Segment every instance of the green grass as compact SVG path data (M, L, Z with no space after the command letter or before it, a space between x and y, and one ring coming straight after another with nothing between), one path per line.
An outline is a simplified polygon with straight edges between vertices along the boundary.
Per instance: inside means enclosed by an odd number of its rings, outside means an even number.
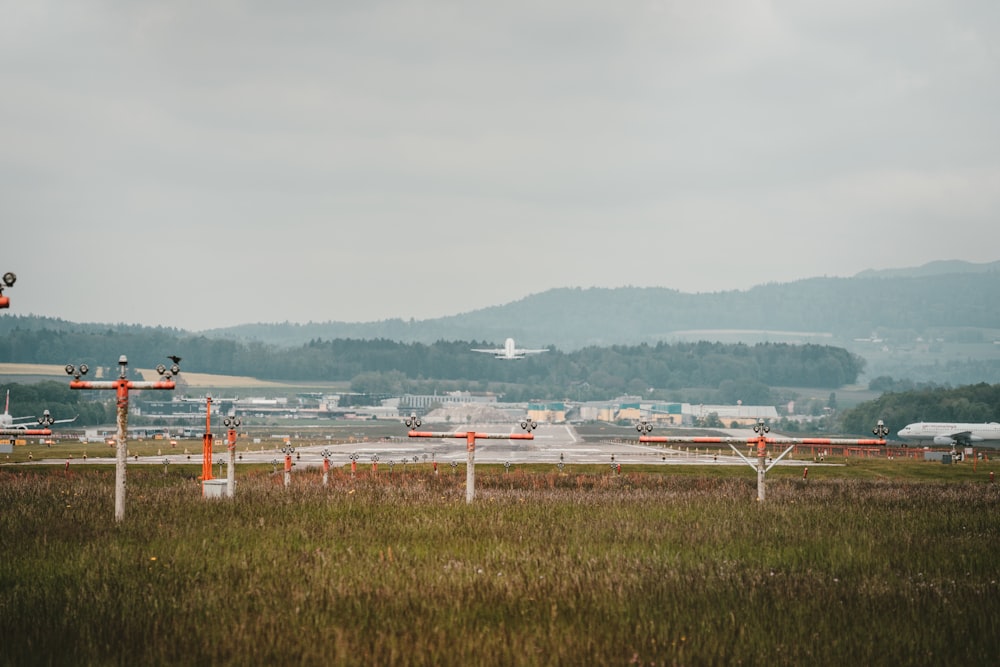
M769 473L768 502L756 503L756 479L749 469L650 468L612 475L602 467L520 468L477 466L477 500L464 503L464 475L420 469L353 478L337 469L323 488L318 472L298 473L287 490L268 467L241 468L235 500L204 500L193 467L131 467L125 522L113 524L113 467L0 469L0 626L4 637L0 664L773 664L994 664L998 652L1000 487L986 481L983 465L971 478L950 477L962 466L884 461L810 470L809 481Z

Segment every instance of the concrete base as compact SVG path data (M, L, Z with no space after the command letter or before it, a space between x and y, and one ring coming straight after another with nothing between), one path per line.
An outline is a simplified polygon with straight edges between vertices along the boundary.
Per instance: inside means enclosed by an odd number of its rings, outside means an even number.
M203 480L203 496L207 498L221 498L226 497L227 484L227 480L222 479Z

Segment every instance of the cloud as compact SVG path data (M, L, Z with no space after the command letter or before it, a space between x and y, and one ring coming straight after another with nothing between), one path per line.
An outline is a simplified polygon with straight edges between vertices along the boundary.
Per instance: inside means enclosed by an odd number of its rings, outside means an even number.
M550 287L635 284L706 291L950 258L996 260L997 118L1000 10L987 2L690 2L408 3L92 2L8 4L0 34L0 69L6 85L0 105L0 212L7 249L0 270L18 270L11 308L72 319L172 324L197 329L249 321L357 320L444 315L509 301ZM767 247L769 260L748 261L755 247Z

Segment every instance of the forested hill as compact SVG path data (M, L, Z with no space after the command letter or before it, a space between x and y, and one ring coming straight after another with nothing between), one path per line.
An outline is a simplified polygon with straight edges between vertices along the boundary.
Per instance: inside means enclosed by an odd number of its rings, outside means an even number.
M383 338L406 342L471 339L501 343L508 335L529 346L553 345L565 351L595 345L651 343L693 338L685 332L705 330L757 330L819 334L819 338L801 337L818 342L841 341L870 336L874 330L913 339L939 327L1000 329L1000 269L986 272L904 276L895 275L846 278L814 278L790 283L762 285L746 291L691 294L663 288L555 288L511 303L438 319L404 321L396 319L367 323L252 324L205 332L209 335L247 339L283 345L296 345L316 339L355 338Z
M769 340L792 340L836 344L880 332L880 337L909 340L928 335L943 327L987 330L983 337L988 341L1000 327L1000 263L935 262L915 269L863 273L851 278L813 278L787 283L762 285L749 290L691 294L665 288L556 288L512 302L452 316L422 320L393 319L364 323L330 322L251 324L199 332L206 337L237 339L294 347L316 340L352 339L431 343L441 340L480 340L499 345L507 336L528 347L554 346L566 352L593 345L625 345L699 339L699 332L710 330L794 332L798 335L770 336ZM135 333L142 331L179 335L184 332L167 328L150 329L130 324L79 324L56 319L4 313L0 318L0 336L15 329L61 331ZM763 340L748 335L743 342Z
M510 303L454 316L425 320L391 320L369 323L249 324L229 329L195 333L169 328L121 324L80 323L9 313L0 313L0 361L54 363L112 363L124 352L137 364L156 364L168 354L181 354L189 370L291 379L354 379L358 374L396 369L407 376L429 378L426 364L440 353L476 378L503 383L514 368L468 351L468 347L493 347L512 336L520 346L553 348L544 362L529 360L516 364L518 375L540 363L546 379L611 387L646 382L649 373L622 369L621 350L707 340L733 341L737 338L713 337L721 331L741 331L742 342L781 341L815 343L809 349L831 346L862 355L871 376L888 376L956 385L1000 379L999 346L990 344L1000 337L1000 263L988 265L942 262L909 271L864 273L852 278L815 278L784 284L761 285L750 290L691 295L664 288L557 288ZM855 381L863 366L855 357L825 379L796 383L832 387ZM621 348L618 352L585 357L591 377L553 372L556 360L578 365L584 357L575 353L608 346ZM676 375L649 381L648 386L683 386L693 379ZM740 346L714 349L707 364L716 364L715 357L739 354ZM731 377L771 383L756 372L741 369ZM342 346L351 345L358 358L348 361ZM404 357L404 366L386 366L386 359ZM696 381L715 386L713 371ZM647 356L638 352L623 355L632 360ZM974 343L963 347L935 341ZM754 331L775 333L754 338ZM818 366L810 362L806 377Z
M438 342L430 345L382 340L353 340L315 341L298 348L281 348L260 343L167 335L69 333L16 331L0 340L0 362L52 364L84 363L105 376L115 374L114 364L123 352L136 368L149 368L173 353L182 357L182 371L247 376L281 381L350 381L353 390L366 393L395 393L413 391L424 381L446 381L464 389L488 390L499 385L511 396L510 385L518 385L525 397L592 399L607 399L625 392L646 394L650 388L672 390L695 387L719 390L727 399L752 401L768 398L770 386L833 388L856 382L865 362L842 348L821 345L688 343L629 346L589 347L566 354L554 349L512 363L471 351L483 345L474 341Z
M921 421L978 423L996 420L1000 412L1000 384L979 383L955 388L937 387L898 392L888 392L875 400L866 402L844 412L841 417L841 423L846 432L864 432L864 426L882 418L886 424L892 424L894 432L909 423Z

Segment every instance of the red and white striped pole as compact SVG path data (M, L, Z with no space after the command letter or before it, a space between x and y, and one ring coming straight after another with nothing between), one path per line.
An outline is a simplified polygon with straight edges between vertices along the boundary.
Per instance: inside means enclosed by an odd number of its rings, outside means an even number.
M227 428L227 444L228 454L227 479L227 487L226 492L228 497L233 497L235 488L235 465L237 434L237 428L241 425L241 420L237 417L225 417L224 424Z
M331 453L328 449L324 449L322 453L323 459L323 469L322 484L324 487L328 486L329 475L330 465L330 459Z
M202 482L214 479L212 471L212 443L213 437L211 431L211 411L212 399L209 394L206 398L206 428L203 437L203 457Z
M285 453L284 468L284 485L286 488L290 486L291 480L292 459L292 455L294 452L294 447L289 443L284 446L281 450Z

